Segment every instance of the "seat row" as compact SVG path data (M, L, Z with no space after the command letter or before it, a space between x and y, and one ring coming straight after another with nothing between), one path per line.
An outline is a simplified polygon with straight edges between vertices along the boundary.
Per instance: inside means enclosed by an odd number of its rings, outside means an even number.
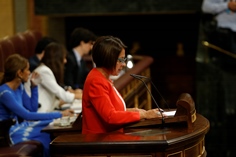
M16 34L12 36L7 36L2 39L0 39L0 72L3 72L3 68L4 62L8 56L14 53L17 53L27 58L31 57L34 54L36 45L38 41L42 38L42 36L41 32L36 31L32 30L26 30L25 32L21 32Z

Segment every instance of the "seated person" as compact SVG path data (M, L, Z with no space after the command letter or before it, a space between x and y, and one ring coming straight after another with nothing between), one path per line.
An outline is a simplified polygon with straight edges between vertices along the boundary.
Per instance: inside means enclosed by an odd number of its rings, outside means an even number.
M52 38L48 37L43 37L43 38L39 40L36 46L35 51L35 55L29 58L30 69L31 73L39 64L44 54L44 50L47 45L52 42L55 42L56 40Z
M96 37L94 33L87 29L83 28L79 27L81 28L77 28L72 32L69 43L69 51L67 57L67 62L65 65L65 73L64 82L66 86L70 86L74 89L79 89L77 88L83 89L83 85L87 75L90 70L86 65L86 63L83 58L86 54L87 56L91 50Z
M41 132L42 129L48 125L55 119L60 118L63 116L69 116L73 115L73 110L66 110L61 112L41 113L37 113L38 105L38 87L32 81L34 78L37 78L37 74L33 73L31 78L32 83L30 88L31 92L31 98L27 95L24 89L23 83L27 81L29 77L30 73L29 68L29 64L27 59L22 57L18 54L14 54L9 56L6 61L4 65L4 74L1 82L0 89L0 121L5 120L11 118L16 120L16 122L10 129L9 134L13 145L25 141L30 140L34 140L38 141L42 143L44 147L44 157L49 157L49 145L51 141L49 134L45 132ZM20 123L18 120L18 117L24 120Z
M61 100L66 103L70 103L72 104L75 99L81 99L82 97L82 90L79 90L67 91L61 86L63 86L64 68L64 64L66 61L66 49L60 44L55 42L51 42L45 49L45 52L40 64L39 65L34 71L38 73L40 75L40 79L42 79L38 81L39 102L40 106L38 110L38 112L50 112L54 110L56 108L58 108L59 103L58 99ZM27 90L27 92L30 96L30 91L29 89L30 85L30 81L27 81L27 83L25 83L25 87Z

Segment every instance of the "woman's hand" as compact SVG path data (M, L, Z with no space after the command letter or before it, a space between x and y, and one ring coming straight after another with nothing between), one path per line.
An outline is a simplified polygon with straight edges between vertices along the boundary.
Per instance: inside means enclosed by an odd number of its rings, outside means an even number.
M75 99L82 99L83 90L81 89L75 89L74 91L75 95Z
M33 72L31 75L30 81L31 83L31 87L34 87L41 83L42 80L40 76L37 72Z
M73 90L72 88L68 88L67 91L68 91L75 94L75 99L82 99L82 95L83 91L82 89L77 89Z
M165 117L166 116L163 112L163 110L159 111L159 109L151 109L149 110L148 110L144 112L145 111L140 112L140 118L143 119L147 119L158 118L162 118L163 115Z
M61 111L61 113L63 117L66 116L73 116L74 114L74 110L70 109L66 109L66 110Z

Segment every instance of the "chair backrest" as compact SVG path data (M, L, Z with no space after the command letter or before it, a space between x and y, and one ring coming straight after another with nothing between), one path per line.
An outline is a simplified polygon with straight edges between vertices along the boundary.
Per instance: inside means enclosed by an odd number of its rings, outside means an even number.
M9 135L9 131L11 126L16 123L15 119L6 119L8 120L4 120L0 121L0 147L11 146L11 143Z
M15 35L10 37L11 42L12 41L14 49L14 52L19 54L23 56L23 57L27 57L28 49L27 43L24 37L21 33L19 33Z
M32 34L36 40L38 42L43 36L41 32L33 30L28 30L25 32L29 32L32 33Z
M3 56L4 60L4 62L9 55L10 57L10 55L15 53L14 46L12 42L9 37L6 37L0 40L0 42L1 48L3 52Z
M0 72L3 72L4 70L4 55L3 52L4 54L1 44L0 46Z
M28 58L29 58L35 54L35 51L36 45L39 39L34 35L32 31L26 31L22 33L22 35L27 43L27 47L28 51L25 57Z
M3 61L5 61L7 57L11 55L12 54L17 53L28 59L32 56L33 56L35 52L35 48L38 42L42 37L42 33L38 31L30 30L26 30L25 32L21 32L16 34L12 36L7 36L1 39L0 40L0 53L2 50L3 54ZM0 70L1 72L2 68L0 65Z

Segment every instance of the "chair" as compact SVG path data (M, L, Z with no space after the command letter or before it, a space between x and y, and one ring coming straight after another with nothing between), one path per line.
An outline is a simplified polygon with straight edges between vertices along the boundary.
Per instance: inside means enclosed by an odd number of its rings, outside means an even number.
M32 30L28 30L25 32L31 32L35 38L37 42L42 38L42 33L38 31Z
M37 45L38 40L34 35L32 31L26 31L22 33L22 35L24 38L27 44L28 52L27 50L26 58L29 58L34 55L35 51L36 43Z
M12 41L14 49L14 52L19 54L26 58L27 58L28 49L26 40L24 38L22 34L20 33L19 33L15 35L10 37L11 42Z
M0 157L21 157L25 156L30 157L39 157L43 156L43 147L41 143L37 141L26 141L13 145L11 143L9 135L9 130L12 125L15 124L15 120L13 119L9 119L1 121L0 122Z
M9 55L10 57L10 55L15 53L14 48L14 46L12 42L9 37L6 37L1 40L0 41L1 48L3 53L3 60L4 62Z
M0 44L0 72L3 72L4 68L4 59L2 47Z

